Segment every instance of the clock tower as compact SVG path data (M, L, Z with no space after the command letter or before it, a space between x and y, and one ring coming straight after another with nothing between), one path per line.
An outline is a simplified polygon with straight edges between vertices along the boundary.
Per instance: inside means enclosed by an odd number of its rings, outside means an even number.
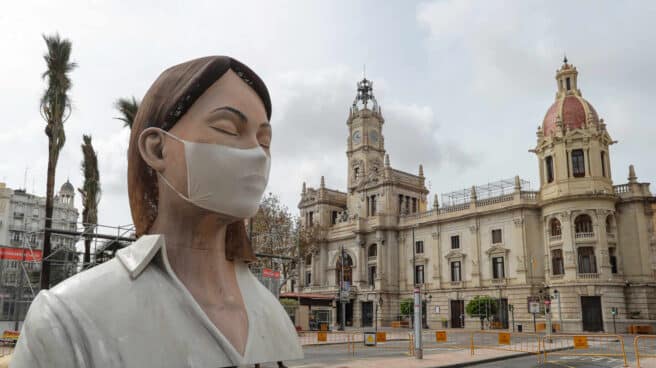
M361 189L382 177L385 156L384 139L382 135L382 126L384 122L380 108L373 94L373 82L364 77L357 85L357 93L349 112L347 123L349 135L347 145L348 171L348 194L353 195Z

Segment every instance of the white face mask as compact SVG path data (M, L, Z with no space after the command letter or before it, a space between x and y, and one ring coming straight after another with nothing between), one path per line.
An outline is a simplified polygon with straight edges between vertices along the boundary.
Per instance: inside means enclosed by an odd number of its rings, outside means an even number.
M268 182L270 167L270 158L260 146L248 149L241 149L218 144L200 143L183 140L163 130L165 134L184 144L187 170L187 179L188 197L182 194L162 175L158 171L158 176L175 192L181 197L192 204L210 211L242 219L249 218L256 214L263 194Z

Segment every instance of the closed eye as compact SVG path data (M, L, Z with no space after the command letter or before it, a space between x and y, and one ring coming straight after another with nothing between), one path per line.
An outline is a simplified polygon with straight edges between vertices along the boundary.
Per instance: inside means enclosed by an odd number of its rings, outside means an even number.
M227 130L214 126L209 126L213 129L219 132L233 136L238 136L238 134L234 132L231 132Z

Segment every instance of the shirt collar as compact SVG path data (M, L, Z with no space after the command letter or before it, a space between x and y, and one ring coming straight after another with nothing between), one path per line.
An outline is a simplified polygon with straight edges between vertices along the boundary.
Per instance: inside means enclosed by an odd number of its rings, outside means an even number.
M153 234L151 235L144 235L127 247L117 251L117 257L121 262L128 272L131 278L135 279L139 276L152 260L157 253L164 245L164 237L160 234Z

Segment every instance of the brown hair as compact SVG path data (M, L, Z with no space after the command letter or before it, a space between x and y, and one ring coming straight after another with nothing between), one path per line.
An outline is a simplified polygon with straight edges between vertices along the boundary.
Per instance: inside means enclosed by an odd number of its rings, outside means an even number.
M224 56L210 56L189 61L169 68L160 75L147 92L140 105L132 126L128 154L128 190L131 212L137 236L147 234L157 215L158 203L158 191L156 173L142 158L138 148L138 138L145 129L151 127L158 127L165 130L171 129L193 104L209 87L229 70L233 71L256 92L262 101L269 119L271 115L271 101L265 84L251 69L235 59ZM251 261L256 259L246 232L244 221L240 220L228 226L226 237L226 257L231 260L239 259Z

